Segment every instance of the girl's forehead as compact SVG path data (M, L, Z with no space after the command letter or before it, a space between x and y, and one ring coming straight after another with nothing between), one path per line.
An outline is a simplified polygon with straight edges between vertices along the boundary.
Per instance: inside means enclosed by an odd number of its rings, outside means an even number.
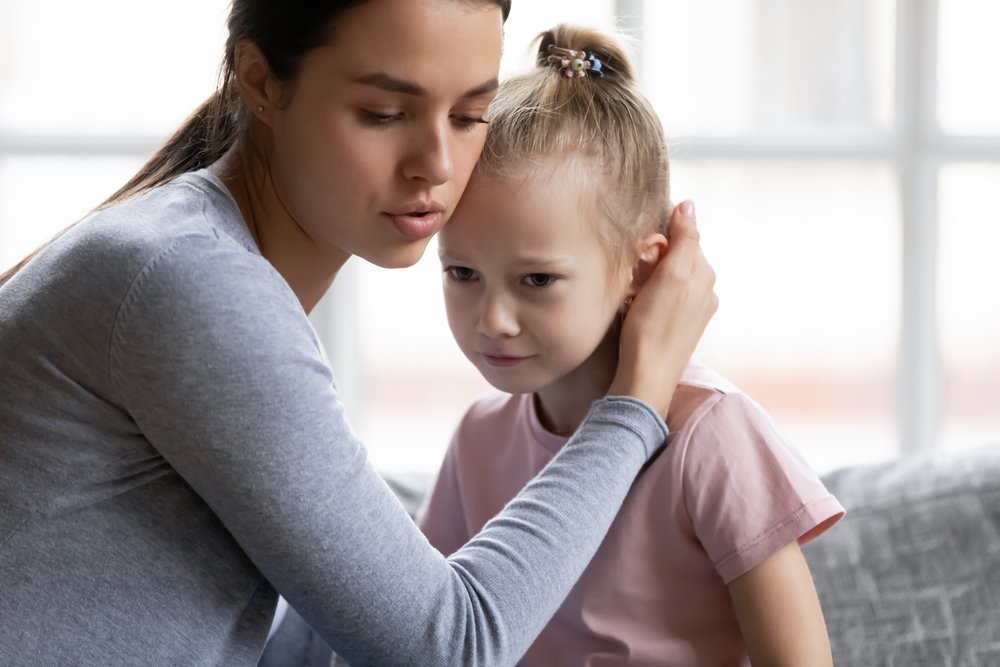
M607 245L599 232L593 199L581 183L570 176L540 172L536 174L510 172L502 174L477 173L470 184L451 221L441 233L440 241L443 248L467 248L486 252L501 248L528 253L534 248L564 255L589 253L592 248Z

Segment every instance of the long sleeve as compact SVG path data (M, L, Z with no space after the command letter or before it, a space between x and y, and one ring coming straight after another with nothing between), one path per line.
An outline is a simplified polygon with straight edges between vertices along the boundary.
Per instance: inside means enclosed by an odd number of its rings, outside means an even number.
M151 260L139 274L120 307L110 346L109 375L118 398L154 447L207 504L260 571L350 665L512 665L552 615L597 548L641 466L666 438L665 424L645 404L623 397L599 400L576 435L542 473L469 543L446 560L430 546L368 461L365 448L348 426L327 365L322 361L311 328L289 288L263 259L192 234L181 237Z
M457 433L446 452L433 486L416 515L417 524L430 543L446 556L458 551L471 537L467 529L457 461Z

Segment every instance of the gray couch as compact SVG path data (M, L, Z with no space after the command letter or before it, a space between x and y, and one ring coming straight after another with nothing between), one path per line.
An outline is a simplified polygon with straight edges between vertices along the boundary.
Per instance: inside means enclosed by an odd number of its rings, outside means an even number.
M829 532L804 548L823 607L837 667L1000 667L1000 445L955 455L920 455L881 465L847 468L824 476L824 481L845 507L848 515ZM263 657L260 667L329 666L332 654L292 610ZM431 480L418 476L387 480L412 514Z
M836 666L898 666L971 667L1000 665L1000 445L954 455L921 455L882 465L843 469L823 477L826 484L847 509L847 516L827 534L804 548L820 597L832 644Z

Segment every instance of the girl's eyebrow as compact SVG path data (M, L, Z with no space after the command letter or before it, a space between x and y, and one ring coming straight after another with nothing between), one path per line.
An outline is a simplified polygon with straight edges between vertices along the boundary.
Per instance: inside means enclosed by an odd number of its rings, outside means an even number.
M426 96L427 92L425 88L413 82L397 78L382 72L377 72L353 78L351 82L376 87L386 91L415 96ZM494 77L470 89L461 95L462 99L477 97L498 90L498 79Z
M519 267L544 268L545 267L557 267L564 266L571 263L571 259L567 257L552 257L530 256L525 256L516 260L513 264Z

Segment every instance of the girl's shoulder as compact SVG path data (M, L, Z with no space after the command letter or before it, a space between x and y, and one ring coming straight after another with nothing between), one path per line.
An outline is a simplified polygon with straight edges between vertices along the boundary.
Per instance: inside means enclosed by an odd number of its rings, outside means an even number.
M737 442L750 438L779 442L780 438L770 416L759 404L737 386L717 372L693 359L685 371L675 393L667 420L671 435L671 444L686 448L693 442L709 439L715 441Z

